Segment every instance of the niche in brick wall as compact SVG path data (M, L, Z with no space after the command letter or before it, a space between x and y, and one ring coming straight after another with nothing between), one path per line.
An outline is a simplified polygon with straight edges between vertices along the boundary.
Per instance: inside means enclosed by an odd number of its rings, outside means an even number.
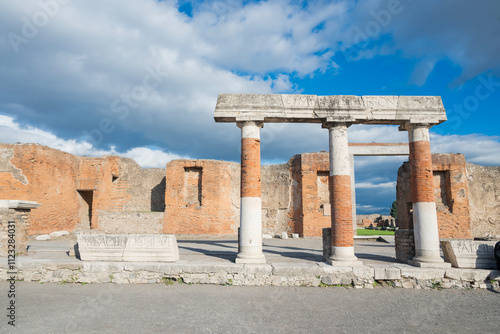
M319 203L318 202L320 211L323 211L324 216L331 215L330 199L329 184L329 171L317 171L317 196Z
M198 206L202 205L202 167L184 167L185 174L184 177L184 198L187 207Z
M435 197L436 207L438 211L446 211L451 212L452 210L451 192L450 175L449 171L433 171L434 185L434 193Z

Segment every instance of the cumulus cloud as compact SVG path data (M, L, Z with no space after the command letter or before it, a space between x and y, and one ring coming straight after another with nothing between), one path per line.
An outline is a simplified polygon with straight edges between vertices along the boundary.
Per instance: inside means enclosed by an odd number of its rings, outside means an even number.
M475 2L464 0L445 0L441 1L423 0L419 1L405 0L392 1L386 0L360 1L353 7L349 24L345 32L345 36L341 43L346 57L352 59L371 58L376 55L400 53L408 59L417 61L410 82L419 86L423 85L439 60L450 60L463 71L455 83L461 83L491 69L496 76L500 75L500 66L496 57L500 52L500 41L497 36L500 28L500 2L493 0Z
M31 126L22 126L12 117L0 114L0 142L5 143L36 143L44 145L73 154L81 156L88 156L99 157L107 155L117 155L134 159L142 168L165 168L166 163L175 159L188 159L189 157L170 153L159 150L146 147L136 147L124 152L117 152L114 147L108 150L104 150L93 147L91 143L84 141L62 139L51 133Z

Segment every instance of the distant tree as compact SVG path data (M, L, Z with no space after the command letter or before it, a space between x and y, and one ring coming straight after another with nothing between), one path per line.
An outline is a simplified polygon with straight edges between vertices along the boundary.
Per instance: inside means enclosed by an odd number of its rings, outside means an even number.
M394 218L397 219L397 201L394 201L392 204L390 211L390 215Z

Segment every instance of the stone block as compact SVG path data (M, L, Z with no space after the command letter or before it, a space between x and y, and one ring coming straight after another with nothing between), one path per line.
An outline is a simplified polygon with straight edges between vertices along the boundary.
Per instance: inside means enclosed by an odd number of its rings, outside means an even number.
M62 236L69 235L69 232L67 231L56 231L51 233L50 232L50 237L53 238L61 237Z
M481 241L458 239L448 239L446 240L441 240L441 246L446 260L451 263L453 267L460 268L469 268L492 269L496 268L496 263L494 255L494 251L495 241Z
M431 268L419 268L407 265L393 265L401 270L401 276L403 277L414 278L420 280L440 280L444 277L445 273L445 269Z
M43 234L45 235L40 235L35 238L35 239L39 241L43 241L50 240L51 238L51 236L47 234Z
M488 278L490 274L490 270L470 269L463 269L451 268L446 270L445 275L446 278L465 281L483 281Z
M398 268L374 268L375 272L374 277L375 275L375 280L397 280L401 279L401 270Z
M139 234L123 235L101 234L81 234L77 234L78 246L81 260L86 261L123 261L160 262L174 262L179 260L179 253L175 235L159 235Z

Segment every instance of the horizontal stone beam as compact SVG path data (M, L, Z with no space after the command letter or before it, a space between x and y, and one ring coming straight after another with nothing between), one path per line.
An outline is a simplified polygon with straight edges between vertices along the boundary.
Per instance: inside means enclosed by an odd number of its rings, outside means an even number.
M384 124L403 125L407 123L421 123L433 125L441 123L447 119L445 110L440 96L363 96L343 95L329 96L278 94L219 94L214 116L215 122L257 121L270 122L292 122L315 123L340 122L375 124Z
M34 201L14 200L0 200L0 208L17 209L35 209L39 207L41 205Z
M406 143L371 143L367 144L355 143L349 143L349 154L356 156L394 156L409 155L409 145Z

